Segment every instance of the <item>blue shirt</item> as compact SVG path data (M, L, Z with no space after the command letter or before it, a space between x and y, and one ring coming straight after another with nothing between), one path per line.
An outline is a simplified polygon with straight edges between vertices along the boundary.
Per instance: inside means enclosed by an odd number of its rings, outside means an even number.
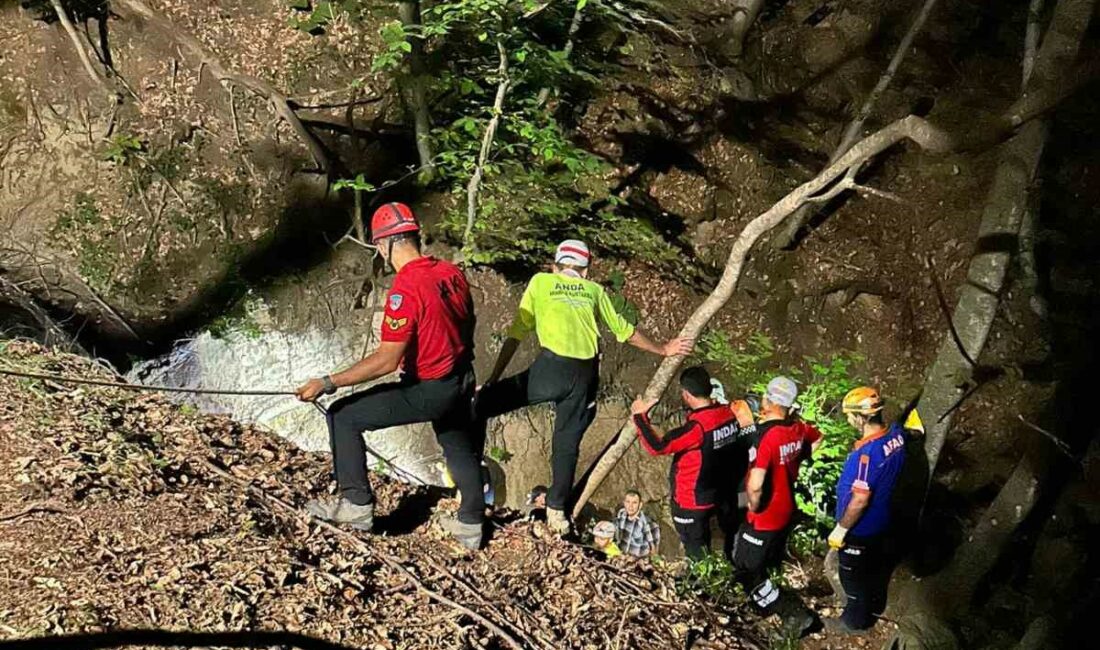
M883 433L857 441L853 450L847 458L837 486L837 521L842 518L848 506L853 492L862 492L870 495L870 502L855 526L848 532L855 537L868 537L884 533L890 522L891 496L905 460L905 431L900 425L894 424Z

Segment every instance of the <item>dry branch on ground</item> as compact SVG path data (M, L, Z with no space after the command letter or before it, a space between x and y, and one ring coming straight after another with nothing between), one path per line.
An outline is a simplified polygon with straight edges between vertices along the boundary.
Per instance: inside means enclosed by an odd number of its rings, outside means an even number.
M329 489L328 457L301 452L272 436L221 418L188 414L156 395L137 395L112 388L71 388L0 376L0 391L12 397L0 403L0 464L12 471L0 474L0 513L19 516L0 523L0 612L0 639L141 628L198 632L280 630L355 648L447 648L468 647L579 648L599 646L628 648L682 648L690 635L729 649L755 647L760 635L740 610L720 610L710 604L678 596L671 573L646 565L608 565L586 555L578 546L540 539L530 523L512 523L497 529L486 550L470 555L443 535L417 507L432 496L426 489L378 479L378 525L393 535L362 536L309 521L300 515L300 503ZM0 343L0 364L95 378L103 370L78 357L51 353L25 341ZM47 504L66 514L31 510ZM457 506L447 498L440 507Z

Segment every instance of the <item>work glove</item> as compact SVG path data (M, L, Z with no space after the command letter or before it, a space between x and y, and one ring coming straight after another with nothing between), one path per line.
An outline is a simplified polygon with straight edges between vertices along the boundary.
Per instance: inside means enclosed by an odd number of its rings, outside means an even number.
M837 524L828 537L828 544L830 548L839 550L845 546L845 537L849 529Z

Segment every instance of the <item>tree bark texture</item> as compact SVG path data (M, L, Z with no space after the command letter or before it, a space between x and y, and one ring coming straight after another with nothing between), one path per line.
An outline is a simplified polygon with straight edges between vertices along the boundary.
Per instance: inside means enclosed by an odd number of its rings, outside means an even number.
M738 56L744 51L744 42L747 35L763 7L765 0L733 0L732 5L733 14L730 35L733 42L732 52Z
M503 106L510 84L510 79L508 73L508 55L503 43L497 41L499 60L498 74L500 78L492 110L492 115L486 127L483 137L476 166L467 187L467 220L463 238L463 250L470 250L472 246L473 229L476 222L478 196L483 175L503 110Z
M434 177L434 154L430 135L431 123L427 99L426 99L423 44L420 38L410 38L411 50L408 55L410 73L407 78L406 85L407 103L413 118L416 144L421 170L418 178L423 185ZM399 8L400 20L405 28L418 27L422 24L420 0L400 1Z
M1017 134L1002 146L1001 159L986 201L977 240L977 252L971 259L966 281L960 291L952 322L967 354L962 353L952 338L946 336L926 377L918 408L927 427L926 451L931 475L934 471L951 425L956 404L968 388L973 369L966 357L978 360L992 327L1011 257L1017 249L1020 228L1028 203L1029 190L1039 162L1046 137L1046 127L1041 121L1033 121L1021 127ZM1095 0L1060 0L1035 63L1032 75L1021 103L1058 83L1063 71L1071 67L1091 16Z

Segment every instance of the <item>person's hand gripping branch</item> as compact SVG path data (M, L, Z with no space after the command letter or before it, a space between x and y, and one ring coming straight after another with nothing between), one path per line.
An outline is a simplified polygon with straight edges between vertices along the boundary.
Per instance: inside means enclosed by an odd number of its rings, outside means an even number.
M645 415L658 403L659 399L657 398L646 398L642 396L638 396L632 404L630 410L633 415Z
M678 356L686 356L692 353L694 347L695 339L688 337L682 337L669 340L661 348L663 356L667 357Z

